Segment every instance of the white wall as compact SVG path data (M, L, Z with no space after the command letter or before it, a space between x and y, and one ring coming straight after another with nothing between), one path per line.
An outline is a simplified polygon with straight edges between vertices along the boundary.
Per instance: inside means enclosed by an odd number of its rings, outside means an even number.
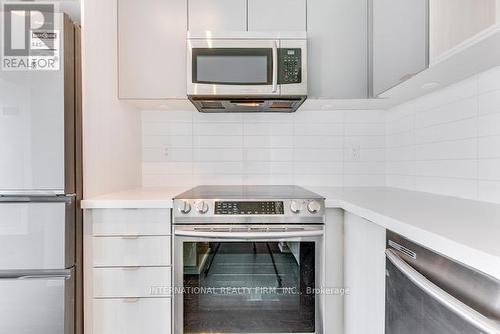
M208 114L198 113L188 103L183 110L142 111L143 143L143 186L194 186L200 184L298 184L304 186L355 186L359 185L376 186L385 184L384 141L384 111L310 111L302 109L292 114ZM353 161L349 150L353 147L360 147L360 161Z
M387 114L386 131L386 156L387 186L404 188L500 203L500 66L449 87L389 110Z
M82 23L83 37L83 84L84 160L84 196L87 197L140 185L141 181L141 153L140 112L117 100L117 60L116 1L100 0L85 0L83 7Z

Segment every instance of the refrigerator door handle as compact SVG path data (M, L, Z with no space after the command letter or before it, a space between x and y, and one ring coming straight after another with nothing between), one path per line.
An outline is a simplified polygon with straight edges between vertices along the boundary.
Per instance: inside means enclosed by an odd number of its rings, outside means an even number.
M22 280L33 279L49 279L53 280L58 279L64 279L66 280L71 278L71 274L66 274L64 275L29 275L17 277L16 279Z
M72 278L73 273L73 269L65 269L63 270L42 270L30 271L26 270L20 271L0 271L0 280L20 280L39 279L60 280L64 279L67 280Z

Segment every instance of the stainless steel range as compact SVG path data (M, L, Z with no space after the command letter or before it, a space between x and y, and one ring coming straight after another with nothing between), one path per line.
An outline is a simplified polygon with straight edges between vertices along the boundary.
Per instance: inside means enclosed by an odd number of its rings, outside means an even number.
M323 285L324 235L324 197L295 186L201 186L179 195L174 200L173 220L174 224L174 321L175 333L322 333L322 297L315 294L315 288Z

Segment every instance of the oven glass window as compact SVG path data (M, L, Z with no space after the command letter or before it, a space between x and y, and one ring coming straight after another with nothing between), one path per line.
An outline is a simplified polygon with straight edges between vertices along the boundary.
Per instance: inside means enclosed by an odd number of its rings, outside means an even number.
M315 333L315 297L313 292L315 279L315 242L185 242L184 247L184 290L183 300L184 318L184 333Z
M272 82L272 50L264 48L260 49L247 49L215 48L211 49L193 48L193 77L192 79L193 83L221 84L240 85L270 85Z

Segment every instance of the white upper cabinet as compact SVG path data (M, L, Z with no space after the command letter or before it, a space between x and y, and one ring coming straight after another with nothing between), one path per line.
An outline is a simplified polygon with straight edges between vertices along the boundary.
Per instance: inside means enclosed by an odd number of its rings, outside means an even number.
M248 31L306 31L306 0L248 0Z
M187 18L187 0L118 0L118 51L119 99L153 99L186 98L186 40Z
M383 92L407 80L428 67L429 60L428 53L428 0L371 0L372 12L372 46L371 53L373 96L377 96Z
M189 28L190 31L247 31L247 0L189 0L188 4Z
M367 25L368 19L367 0L310 0L307 4L308 59L309 96L313 98L355 99L368 98L368 42Z
M467 39L497 23L497 12L500 12L500 1L496 0L430 0L430 56L431 62L444 53Z

